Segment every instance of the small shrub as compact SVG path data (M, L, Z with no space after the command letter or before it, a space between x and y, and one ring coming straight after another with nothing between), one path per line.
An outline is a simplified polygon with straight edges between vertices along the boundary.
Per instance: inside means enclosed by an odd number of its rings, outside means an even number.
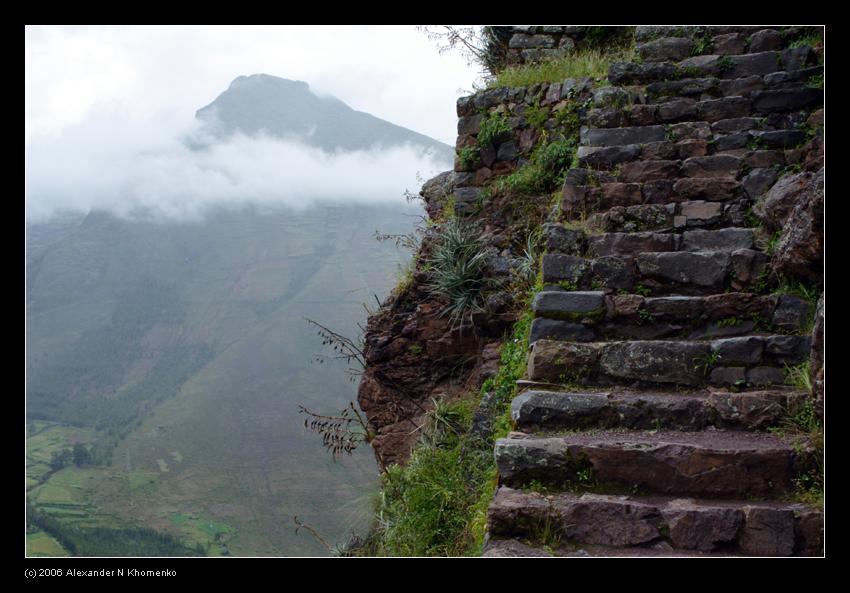
M478 157L479 153L477 149L470 147L466 147L458 150L458 158L462 169L466 170L472 168Z
M824 74L814 76L810 77L807 82L807 86L813 88L824 90Z
M502 191L509 191L514 193L527 194L549 193L563 183L564 175L572 162L575 151L575 140L562 138L548 143L544 142L536 149L527 163L510 175L498 180L497 187Z
M442 224L442 228L430 257L424 261L431 266L430 281L425 287L431 294L449 301L440 314L450 316L453 326L460 325L468 314L483 311L484 297L486 290L491 287L492 282L486 277L486 263L487 253L480 234L475 226L463 223L453 217Z
M481 148L485 148L489 146L495 146L509 139L514 134L503 114L491 113L481 124L477 139L477 143Z
M549 117L549 108L540 106L538 103L527 107L524 113L524 116L529 125L538 129L542 129L543 125Z

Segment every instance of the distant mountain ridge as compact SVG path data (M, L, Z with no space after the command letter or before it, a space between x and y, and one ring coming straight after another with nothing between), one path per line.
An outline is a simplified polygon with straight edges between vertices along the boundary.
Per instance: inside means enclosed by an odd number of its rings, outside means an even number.
M356 111L340 100L329 96L319 96L312 92L308 84L302 81L295 81L264 74L256 74L248 76L240 76L211 103L196 112L196 117L206 125L208 131L219 137L226 138L238 132L251 136L262 132L279 137L293 137L326 151L353 150L410 145L430 151L441 160L452 161L454 152L452 147L424 135L386 121L364 112Z

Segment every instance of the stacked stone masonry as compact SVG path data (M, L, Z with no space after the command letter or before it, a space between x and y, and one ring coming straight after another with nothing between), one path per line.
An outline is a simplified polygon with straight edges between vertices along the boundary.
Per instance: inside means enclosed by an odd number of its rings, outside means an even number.
M522 88L494 88L458 100L458 158L454 174L457 213L472 216L493 179L510 174L527 161L544 133L579 128L580 145L559 197L559 221L543 226L542 289L534 299L527 375L511 408L516 431L495 445L501 484L490 507L485 555L822 555L823 511L792 500L799 475L813 462L816 451L800 438L768 432L812 395L789 385L787 369L815 357L811 372L819 405L823 405L823 296L812 336L810 303L800 297L766 291L767 280L776 274L823 287L823 44L808 42L823 33L820 27L636 27L634 61L611 64L606 87L589 78ZM509 44L514 61L532 61L571 46L572 27L515 27ZM477 140L481 126L489 117L503 117L513 133L486 147Z

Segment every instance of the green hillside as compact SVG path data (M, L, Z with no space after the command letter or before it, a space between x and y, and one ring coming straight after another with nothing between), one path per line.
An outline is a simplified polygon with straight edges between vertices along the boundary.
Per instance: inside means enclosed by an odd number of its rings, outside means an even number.
M403 256L392 244L375 241L374 232L402 233L412 228L417 210L395 206L328 206L296 211L222 210L201 222L171 223L132 222L95 212L82 221L28 227L27 294L27 414L31 429L50 426L55 438L31 436L28 445L30 501L70 525L119 529L140 525L184 538L188 550L200 543L210 554L287 555L326 553L306 532L294 535L294 514L332 540L343 539L348 529L367 522L376 470L370 450L334 464L314 436L303 432L297 405L333 412L355 399L356 386L340 368L310 364L322 341L303 318L314 318L346 335L355 335L366 304L383 297L396 282L396 270ZM81 441L94 455L94 464L49 472L50 454Z

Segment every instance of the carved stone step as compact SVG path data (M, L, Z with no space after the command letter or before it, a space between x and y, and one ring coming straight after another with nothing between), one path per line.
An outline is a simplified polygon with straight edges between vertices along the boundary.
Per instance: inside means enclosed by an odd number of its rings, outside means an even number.
M764 253L750 249L737 249L731 252L723 251L642 252L635 255L615 255L589 259L565 254L545 254L542 259L542 279L544 283L565 283L569 288L583 290L591 288L631 292L639 285L649 288L657 293L702 294L717 292L729 287L739 290L755 283L760 276L768 259Z
M632 390L579 392L528 390L514 398L511 407L511 416L518 429L522 431L595 428L623 428L644 430L662 428L677 430L702 430L711 426L727 429L760 430L775 426L807 396L804 392L791 390L752 391L736 393L723 391L683 393L649 392Z
M788 295L757 295L750 293L726 292L705 296L645 296L638 294L606 294L601 291L574 293L552 286L537 294L531 306L535 316L530 333L530 343L543 339L571 339L579 341L680 338L691 340L746 335L758 331L770 331L788 333L807 333L810 303L799 297ZM576 295L598 295L591 310L586 297Z
M709 498L777 497L792 491L806 455L791 440L764 433L713 430L696 432L657 431L645 432L596 431L553 437L498 438L494 448L501 484L515 488L535 482L550 486L583 488L596 484L611 488L667 495L682 495Z
M720 553L730 555L786 556L813 556L822 554L823 513L818 509L802 504L772 502L699 500L690 498L646 497L566 493L547 495L503 487L498 489L488 511L488 532L492 538L520 537L533 544L545 537L553 550L586 545L659 552Z
M744 226L747 222L746 214L752 202L749 198L744 197L726 202L694 200L662 204L644 204L629 206L614 206L602 212L595 212L586 218L585 227L597 232L611 232L668 231L691 229L715 229ZM583 214L564 211L567 221L581 220Z
M708 384L723 385L783 385L786 381L784 366L803 362L809 356L810 336L744 336L709 341L647 340L608 342L585 342L539 339L533 344L528 361L527 377L531 380L559 383L596 381L600 384L620 384L638 381L653 384L675 384L693 386Z
M793 71L816 65L817 57L809 45L778 51L769 51L740 55L701 55L687 58L677 62L667 61L638 63L630 62L614 62L609 66L608 79L613 85L639 85L688 77L692 78L713 77L724 79L739 79L751 76L763 76L782 71Z

